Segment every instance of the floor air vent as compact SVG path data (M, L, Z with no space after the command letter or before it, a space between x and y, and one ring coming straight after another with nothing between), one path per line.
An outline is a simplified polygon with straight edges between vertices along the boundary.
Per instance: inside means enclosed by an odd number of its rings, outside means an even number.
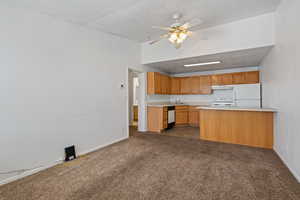
M73 145L74 146L66 147L65 150L65 161L70 161L76 159L76 157L75 146Z

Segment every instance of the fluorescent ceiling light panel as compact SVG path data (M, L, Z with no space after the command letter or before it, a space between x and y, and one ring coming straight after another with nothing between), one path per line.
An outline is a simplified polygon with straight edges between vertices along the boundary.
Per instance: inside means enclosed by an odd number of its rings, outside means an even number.
M209 62L203 63L189 64L183 66L188 67L203 66L208 65L219 64L222 62L220 61L217 61L213 62Z

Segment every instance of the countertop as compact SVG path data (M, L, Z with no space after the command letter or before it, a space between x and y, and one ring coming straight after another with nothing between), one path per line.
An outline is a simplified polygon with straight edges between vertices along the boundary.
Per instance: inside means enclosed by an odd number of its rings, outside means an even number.
M259 108L243 107L223 107L207 106L201 106L196 108L199 108L197 109L213 110L219 110L236 111L245 111L262 112L277 112L276 109L270 108Z
M179 103L165 102L151 102L147 103L147 106L156 107L160 107L175 106L201 106L205 107L210 105L209 103L197 102L189 102L181 103L177 104Z

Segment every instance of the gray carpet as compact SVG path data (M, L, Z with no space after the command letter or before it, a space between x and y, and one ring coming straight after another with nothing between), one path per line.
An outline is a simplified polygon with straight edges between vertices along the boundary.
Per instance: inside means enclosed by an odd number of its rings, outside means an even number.
M227 144L213 143L192 139L151 134L139 134L119 143L110 146L66 164L60 165L23 179L0 187L0 200L103 200L136 200L195 200L292 200L300 199L300 186L288 170L273 151Z

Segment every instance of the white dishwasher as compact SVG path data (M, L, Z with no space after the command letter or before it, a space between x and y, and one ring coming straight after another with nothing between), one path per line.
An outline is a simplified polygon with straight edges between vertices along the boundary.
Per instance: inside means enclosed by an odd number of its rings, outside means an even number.
M175 125L175 106L169 106L167 107L168 113L168 129L170 129L174 127Z

